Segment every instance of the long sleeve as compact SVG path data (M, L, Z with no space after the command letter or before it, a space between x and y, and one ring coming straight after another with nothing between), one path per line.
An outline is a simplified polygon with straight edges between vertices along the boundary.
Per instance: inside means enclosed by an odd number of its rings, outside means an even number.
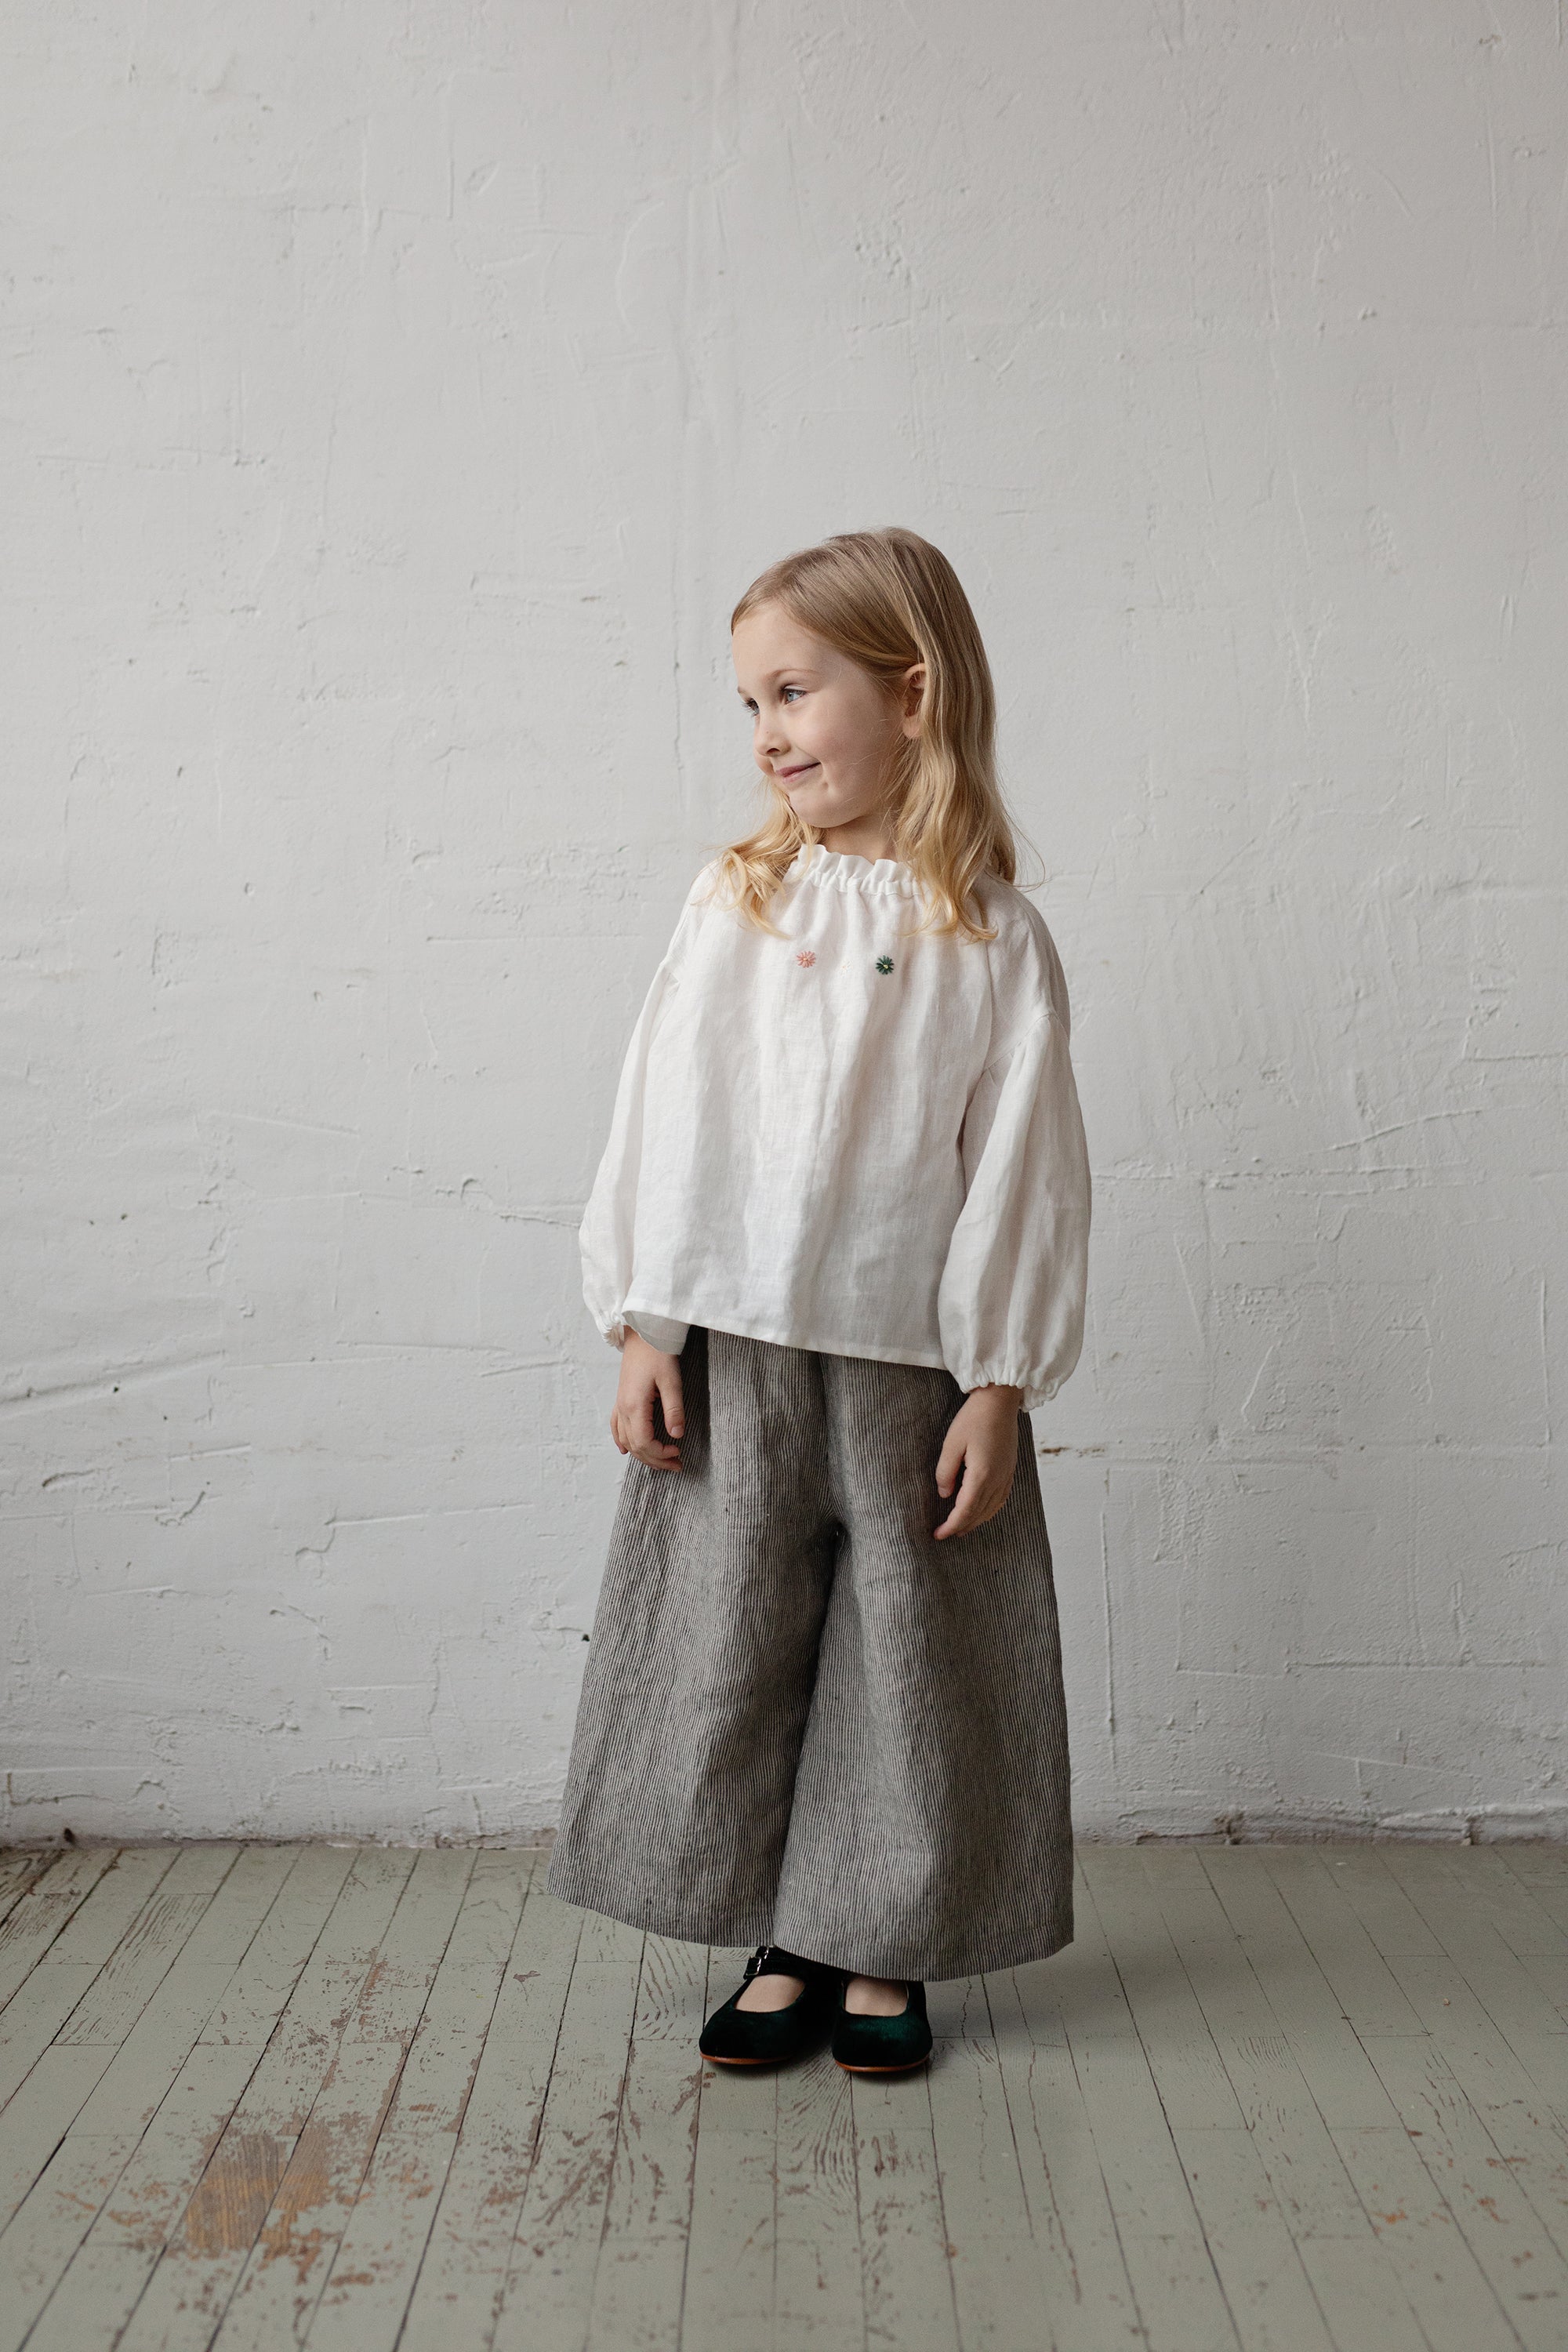
M669 995L679 984L681 954L705 875L694 886L667 953L654 975L625 1055L613 1109L610 1131L579 1229L584 1300L603 1336L618 1349L624 1343L627 1325L624 1308L633 1277L638 1181L642 1162L647 1066L650 1047ZM657 1348L678 1353L687 1339L688 1324L638 1315L630 1326Z
M1083 1334L1091 1192L1087 1150L1064 1019L1044 1007L1011 1049L984 1072L966 1108L962 1140L966 1194L947 1250L938 1296L938 1320L944 1361L964 1391L998 1382L1021 1388L1026 1410L1050 1399L1079 1361Z

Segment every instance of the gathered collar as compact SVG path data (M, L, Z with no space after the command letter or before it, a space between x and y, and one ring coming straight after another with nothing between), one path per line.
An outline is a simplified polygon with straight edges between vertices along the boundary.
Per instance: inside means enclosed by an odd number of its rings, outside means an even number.
M787 881L807 881L842 890L913 898L916 887L909 866L889 857L873 861L855 854L834 852L820 844L803 845L784 877Z

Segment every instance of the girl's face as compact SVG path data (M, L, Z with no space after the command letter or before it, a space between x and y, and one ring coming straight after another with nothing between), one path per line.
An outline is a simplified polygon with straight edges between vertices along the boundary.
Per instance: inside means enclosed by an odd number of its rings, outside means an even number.
M826 846L874 856L891 853L888 784L900 740L918 735L924 669L917 665L904 674L902 698L895 700L871 673L769 604L746 615L733 630L732 648L739 694L753 719L753 753L760 771L774 782L803 822L820 833Z

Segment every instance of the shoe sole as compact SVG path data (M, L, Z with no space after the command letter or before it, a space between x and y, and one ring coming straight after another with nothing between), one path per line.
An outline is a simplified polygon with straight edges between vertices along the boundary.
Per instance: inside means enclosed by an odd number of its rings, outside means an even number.
M706 2063L743 2068L776 2065L786 2062L781 2059L761 2059L721 2057L712 2056L708 2053L701 2053Z
M929 2063L931 2053L927 2053L918 2059L894 2066L873 2066L852 2064L838 2059L834 2062L845 2072L862 2074L889 2074L909 2073Z

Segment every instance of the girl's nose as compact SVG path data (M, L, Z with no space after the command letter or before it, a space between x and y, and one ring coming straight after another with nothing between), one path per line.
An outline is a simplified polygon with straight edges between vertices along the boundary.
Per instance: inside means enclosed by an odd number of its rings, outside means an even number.
M759 715L754 730L754 749L759 758L768 758L785 748L789 740L776 716Z

